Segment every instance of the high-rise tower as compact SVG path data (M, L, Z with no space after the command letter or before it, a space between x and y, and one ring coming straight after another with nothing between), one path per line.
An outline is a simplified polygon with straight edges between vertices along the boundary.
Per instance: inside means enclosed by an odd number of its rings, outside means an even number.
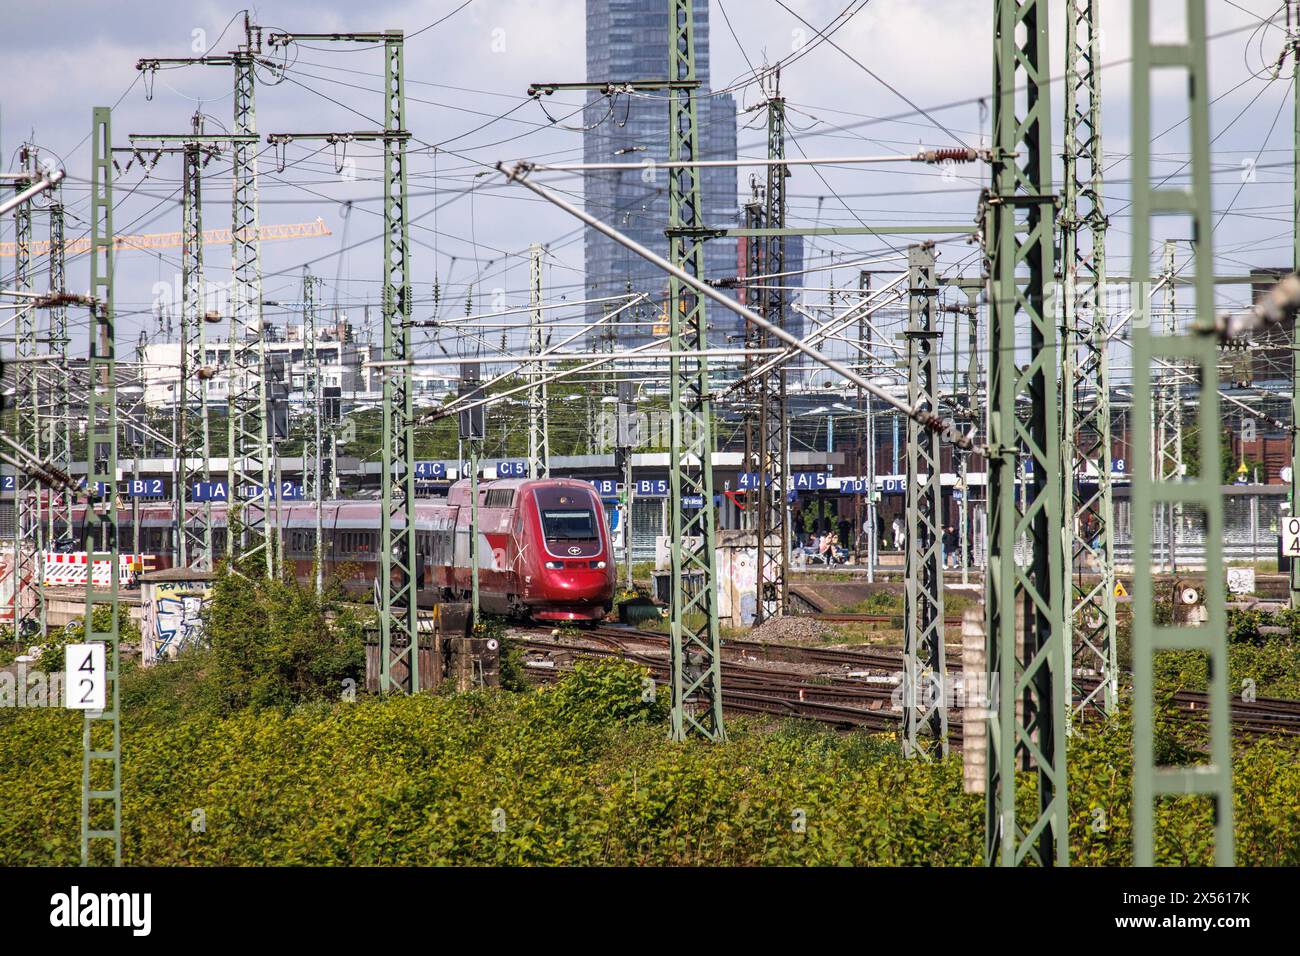
M612 98L592 92L585 113L584 162L644 164L636 170L594 170L584 173L586 210L663 256L667 256L668 175L651 164L666 162L668 147L668 92L662 91L617 95ZM668 3L664 0L586 0L587 72L588 81L662 80L667 74ZM586 229L586 298L613 296L631 289L650 293L655 303L653 312L643 311L638 320L647 322L663 311L668 278L658 269L593 230ZM709 95L710 74L708 1L695 0L697 75L702 84L697 105L703 159L735 159L737 146L736 104L731 94ZM702 174L705 222L724 228L738 224L737 168L709 168ZM706 276L711 279L736 275L737 240L716 238L706 244ZM719 344L737 331L737 323L723 310L710 311L711 341ZM642 325L619 335L621 343L650 338L651 328ZM588 311L593 319L602 313L599 304Z

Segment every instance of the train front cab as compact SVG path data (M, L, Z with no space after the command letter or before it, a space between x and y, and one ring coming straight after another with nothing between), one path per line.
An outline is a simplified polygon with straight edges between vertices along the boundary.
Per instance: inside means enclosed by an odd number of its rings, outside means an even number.
M529 498L532 505L529 517L540 546L525 591L525 600L533 619L548 621L589 621L602 619L611 609L615 573L610 536L603 506L588 484L564 481L532 486Z

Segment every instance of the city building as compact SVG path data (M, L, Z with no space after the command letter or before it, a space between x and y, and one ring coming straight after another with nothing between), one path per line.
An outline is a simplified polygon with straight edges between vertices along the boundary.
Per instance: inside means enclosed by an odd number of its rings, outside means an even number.
M314 352L324 388L340 390L344 412L376 405L382 400L382 383L378 371L366 364L379 358L378 347L354 340L350 326L341 324L321 332L314 348L303 341L301 325L291 325L284 329L269 329L265 345L267 381L286 388L291 406L300 407L311 398L308 392L311 358ZM153 409L168 409L175 403L174 388L179 379L181 345L176 342L146 344L141 348L139 385L143 388L143 405ZM207 342L204 357L193 365L214 370L207 389L208 406L223 412L229 396L231 349L229 341ZM412 383L416 405L426 406L440 403L458 388L458 379L448 376L446 368L432 367L413 370Z
M668 176L652 164L668 161L668 101L664 91L608 96L590 92L584 116L584 161L590 163L625 163L639 166L633 170L589 170L584 175L585 209L660 255L667 256ZM668 10L662 0L586 0L587 81L664 79L667 74ZM586 298L622 295L629 289L651 293L655 307L629 310L617 333L621 346L635 345L664 330L667 279L662 271L596 231L585 230ZM707 0L695 0L696 74L701 84L696 106L703 160L737 159L737 114L735 98L728 93L711 94L709 7ZM737 167L705 169L701 176L705 224L722 228L740 225ZM718 237L705 244L705 279L729 279L738 275L738 240ZM710 343L738 345L743 341L743 319L715 305L709 308ZM797 272L803 265L802 237L787 240L786 271ZM588 308L589 322L600 318L604 306L598 303ZM790 326L802 329L802 318L792 313L786 318ZM784 280L790 286L802 285L796 274ZM756 143L765 141L765 129L755 132Z

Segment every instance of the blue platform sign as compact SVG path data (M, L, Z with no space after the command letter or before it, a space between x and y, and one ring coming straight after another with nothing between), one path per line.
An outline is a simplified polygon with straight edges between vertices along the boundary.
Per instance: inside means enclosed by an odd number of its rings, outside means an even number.
M0 476L0 491L7 492L11 492L16 491L17 485L16 475L10 474Z
M614 479L591 479L590 481L599 496L603 498L613 498L617 496L617 481Z
M528 475L528 465L526 461L520 460L500 461L497 466L497 476L500 478L526 478Z
M827 489L828 474L824 472L815 472L811 473L795 473L793 477L793 485L796 490L802 491L823 490Z
M756 490L759 486L759 473L743 472L738 475L738 490ZM772 482L772 478L768 475L767 482L770 486Z
M667 479L641 479L636 482L636 487L635 494L639 497L667 497L669 492L668 483Z
M698 509L703 508L704 500L703 495L683 495L681 499L681 504L683 508L687 508Z
M418 461L415 465L415 475L417 479L429 479L434 480L446 478L446 467L444 463L439 461Z
M288 481L280 482L278 497L282 500L301 500L305 498L304 489L301 484ZM248 500L263 498L261 486L256 484L250 484L239 489L241 498ZM273 494L270 496L274 499L277 495ZM273 492L277 486L272 486Z
M160 498L164 496L163 479L159 478L152 479L135 479L126 483L126 493L129 498Z
M191 500L199 502L222 501L228 501L227 484L224 480L198 481L193 484Z
M840 478L840 492L843 494L861 494L869 491L867 479L860 477Z

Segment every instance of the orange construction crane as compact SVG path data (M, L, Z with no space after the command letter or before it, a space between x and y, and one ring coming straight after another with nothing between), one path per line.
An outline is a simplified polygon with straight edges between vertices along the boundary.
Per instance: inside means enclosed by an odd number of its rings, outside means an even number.
M319 216L313 222L292 224L266 225L259 227L259 240L266 241L318 237L333 235L331 231ZM122 234L114 237L114 251L180 248L183 244L181 231L151 234ZM231 229L213 229L203 231L204 246L230 244L232 240ZM87 236L66 243L65 255L70 256L89 251L90 241ZM29 253L34 256L48 254L50 244L48 240L36 240L29 243ZM2 242L0 246L0 257L13 257L16 253L16 242Z

